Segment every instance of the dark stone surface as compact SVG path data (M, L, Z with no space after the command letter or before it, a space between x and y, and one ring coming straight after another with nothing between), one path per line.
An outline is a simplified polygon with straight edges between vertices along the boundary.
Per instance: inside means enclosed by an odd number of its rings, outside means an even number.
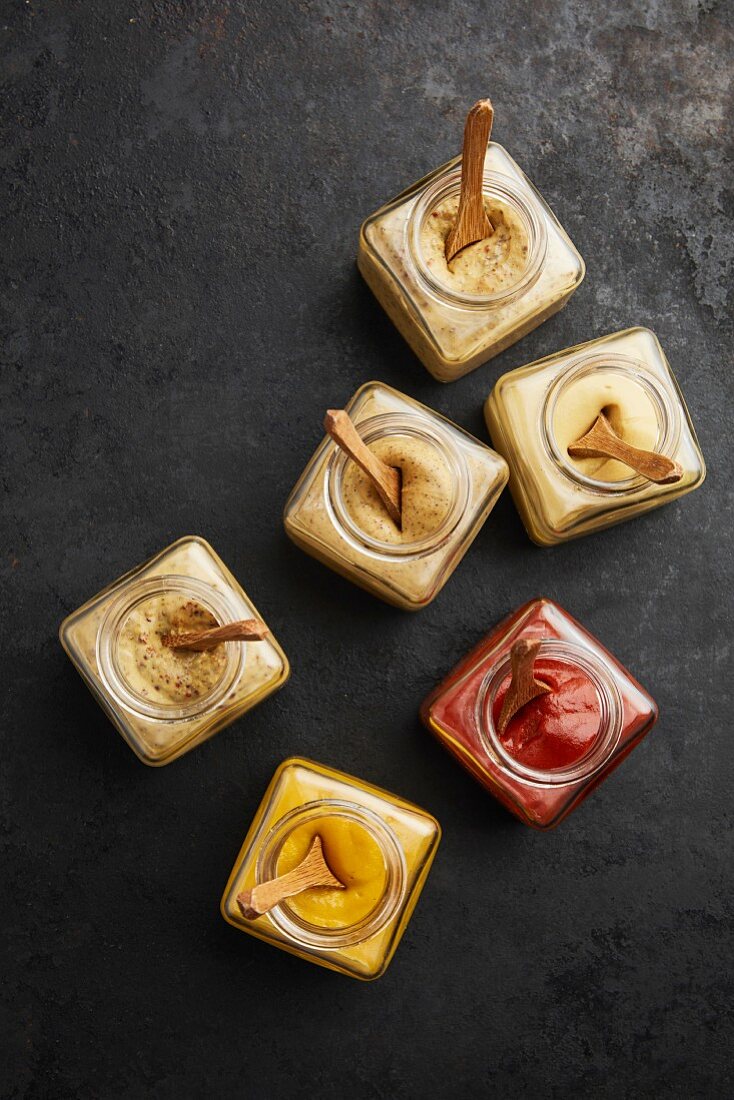
M529 2L227 2L7 0L0 6L2 53L2 607L5 686L2 696L3 997L1 1095L11 1097L472 1097L721 1097L732 1094L732 743L730 712L731 456L731 8L714 0ZM416 617L384 607L301 554L282 535L280 507L317 440L323 408L344 402L362 381L376 376L429 403L485 439L480 406L498 373L555 350L637 322L658 332L688 401L711 472L702 490L639 521L549 552L529 544L507 493L441 598ZM451 387L439 387L413 358L360 281L353 264L359 221L388 197L457 151L466 106L488 92L497 106L496 134L546 195L589 263L587 280L565 311L490 365ZM427 689L503 614L538 592L556 598L598 635L659 699L661 723L631 758L556 834L538 835L515 823L425 735L416 710ZM295 751L343 768L411 797L440 818L446 834L422 900L388 975L372 986L348 981L237 934L218 917L218 895L273 767ZM263 609L294 663L289 687L207 745L160 772L142 768L113 730L62 653L55 634L61 618L105 584L176 537L191 531L206 535Z

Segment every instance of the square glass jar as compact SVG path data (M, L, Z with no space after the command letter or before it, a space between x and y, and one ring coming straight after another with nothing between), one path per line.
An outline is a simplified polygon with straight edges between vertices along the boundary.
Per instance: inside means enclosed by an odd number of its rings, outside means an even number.
M371 980L382 975L392 959L423 888L441 836L439 823L428 813L397 796L338 770L295 756L280 764L263 798L233 868L221 901L223 919L237 928L304 959L358 979ZM343 854L339 852L340 836L348 843L361 833L364 843L357 843L364 863L366 852L374 853L371 873L379 878L372 908L349 915L354 902L347 891L313 887L299 896L310 895L314 911L305 913L294 898L286 899L267 913L252 920L244 917L236 899L240 893L283 872L278 863L301 829L319 835L319 828L329 833L322 837L324 854L332 872L339 872ZM358 884L363 895L371 890L369 881Z
M657 337L648 328L636 327L569 348L500 376L485 404L485 419L494 445L510 466L510 490L530 538L541 546L549 546L602 529L653 509L697 488L705 479L706 467L685 402ZM571 459L566 445L590 429L600 411L615 412L622 416L620 434L632 433L626 442L664 454L682 466L683 478L672 484L657 484L642 477L622 463L601 459Z
M366 443L388 439L426 448L441 465L451 487L448 508L437 527L418 540L394 544L373 536L356 524L345 503L344 482L353 463L328 435L319 445L289 497L283 514L286 533L299 547L335 571L389 603L408 610L418 610L435 598L473 541L508 480L507 464L500 456L453 423L414 400L379 382L368 382L359 389L345 408Z
M152 697L153 686L130 670L135 666L144 669L142 676L155 675L159 683L166 682L167 668L138 664L138 657L147 662L151 656L142 634L137 638L143 649L137 653L135 632L128 627L160 600L200 608L220 625L245 619L261 617L247 595L207 541L197 536L185 536L112 583L63 621L59 633L63 647L106 714L143 764L163 766L206 740L285 684L290 674L289 661L271 633L263 640L223 643L214 650L193 656L204 659L193 673L205 686L198 696L186 697L186 686L174 698ZM215 665L208 662L208 654L214 654Z
M525 824L544 831L558 825L628 754L652 728L659 715L656 704L632 676L590 633L553 601L541 598L528 602L500 624L469 653L423 702L420 713L424 725L490 793ZM511 677L510 648L521 638L541 641L534 667L534 675L553 689L550 693L525 705L502 734L498 730L498 714Z
M517 280L491 294L459 293L437 278L426 261L421 244L421 230L438 205L460 193L461 157L454 158L402 192L367 218L360 229L357 266L376 297L423 365L438 381L449 382L459 378L505 350L562 308L584 278L585 263L548 205L507 151L500 145L490 141L486 152L483 189L485 197L510 208L523 226L527 237L527 264Z

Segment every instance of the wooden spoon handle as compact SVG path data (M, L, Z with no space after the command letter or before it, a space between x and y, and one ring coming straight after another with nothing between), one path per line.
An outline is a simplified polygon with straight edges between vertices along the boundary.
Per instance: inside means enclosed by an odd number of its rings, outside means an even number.
M460 206L471 203L479 203L483 214L483 180L485 159L493 121L493 108L489 99L481 99L469 111L465 124L462 154L462 170Z
M200 631L190 632L171 632L161 636L163 644L172 648L203 651L214 647L222 642L231 641L262 640L269 632L267 626L259 619L247 619Z
M401 471L389 466L372 453L362 439L345 410L328 410L324 419L324 427L327 433L364 472L371 480L382 501L391 517L397 525L401 527Z
M605 457L619 460L653 482L660 484L668 484L678 482L683 476L682 467L676 462L662 454L637 448L627 443L617 435L604 414L600 414L591 430L580 439L568 446L568 453L573 457Z
M244 891L237 896L237 903L245 919L253 919L267 912L286 898L294 895L314 886L327 886L337 888L345 888L343 884L331 873L324 859L321 838L316 835L306 856L300 864L288 873Z
M468 113L464 131L460 200L455 222L446 239L445 252L447 263L466 246L491 235L492 227L485 212L483 196L483 182L485 158L493 121L493 109L490 101L486 99L477 102Z
M520 639L512 645L511 654L512 679L505 696L498 720L499 733L504 733L511 719L520 709L537 696L551 691L550 687L534 677L534 663L541 643L539 639Z

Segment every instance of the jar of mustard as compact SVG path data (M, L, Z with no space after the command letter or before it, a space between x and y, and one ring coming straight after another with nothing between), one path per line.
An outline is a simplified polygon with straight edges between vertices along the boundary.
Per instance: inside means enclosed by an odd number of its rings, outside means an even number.
M389 515L366 476L328 436L320 443L285 505L284 522L286 533L299 547L353 582L386 601L407 610L418 610L436 597L477 534L506 483L508 472L504 459L444 417L382 383L370 382L360 388L345 408L366 445L388 465L400 468L402 476L402 522L399 528Z
M458 208L461 180L461 158L448 162L402 192L367 218L361 226L357 262L360 271L381 305L427 370L440 382L454 381L505 350L559 310L579 286L586 272L583 260L544 199L503 146L490 141L486 153L482 186L485 208L494 230L490 237L463 250L449 265L443 249Z
M221 901L222 917L235 927L306 960L362 980L371 980L383 975L401 939L427 877L440 837L440 826L431 815L399 797L339 771L296 756L281 764L271 781L236 860ZM314 886L285 899L261 916L247 918L237 897L256 886L290 872L302 862L317 835L321 840L325 862L342 887Z
M507 373L498 380L485 405L485 418L494 445L509 463L511 493L530 537L538 544L546 546L591 533L668 503L702 485L707 470L686 405L659 341L649 329L636 327L575 346ZM617 435L632 447L666 456L680 467L680 478L663 485L647 479L621 461L604 457L572 457L568 447L588 432L602 412Z
M60 628L60 642L95 697L134 753L146 764L156 766L167 764L222 729L286 683L290 670L288 659L271 633L261 640L224 642L203 651L176 649L164 644L166 634L194 632L260 617L247 595L210 545L201 537L191 536L182 538L107 587L64 620Z

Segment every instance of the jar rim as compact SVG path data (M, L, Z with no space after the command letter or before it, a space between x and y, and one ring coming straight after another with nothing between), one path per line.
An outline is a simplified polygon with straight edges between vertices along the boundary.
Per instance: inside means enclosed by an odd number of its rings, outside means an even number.
M531 191L516 180L506 174L484 169L482 193L508 204L522 221L528 238L528 261L520 278L510 286L489 294L471 294L455 290L437 278L424 262L420 238L424 222L434 208L451 195L459 193L461 184L461 167L456 167L437 177L422 193L414 205L405 228L409 250L422 288L435 297L456 307L471 310L488 310L509 304L528 291L537 281L544 265L547 251L547 231L545 219L538 210Z
M435 448L448 466L453 488L453 499L448 511L440 524L422 539L401 543L391 543L372 537L362 530L349 514L343 497L343 481L348 463L353 461L335 444L326 466L324 476L324 500L327 513L342 537L356 549L378 559L413 560L433 553L445 544L454 532L467 508L469 495L469 476L465 456L456 446L449 432L438 423L410 410L375 415L356 422L355 426L366 445L387 436L408 436L422 440Z
M599 728L591 746L580 758L568 765L555 769L537 769L521 763L505 749L494 721L494 705L499 688L511 673L510 649L487 671L478 692L475 708L475 720L485 750L503 770L527 783L544 787L554 787L588 779L605 765L616 749L622 733L622 701L619 688L608 666L593 650L577 643L539 637L540 644L536 660L544 659L553 660L580 668L591 681L596 691L599 704ZM531 641L530 635L521 635Z
M172 704L156 703L144 698L132 689L122 672L117 657L117 645L121 629L136 606L158 594L178 592L189 598L193 597L223 625L237 620L237 610L229 599L228 594L196 578L178 574L163 574L140 581L132 582L111 602L98 629L96 641L96 658L100 677L105 687L117 704L136 716L166 722L187 721L209 711L221 701L244 670L249 642L224 642L227 660L223 674L210 691L187 704Z
M300 917L290 908L286 899L268 912L267 916L283 935L302 946L329 949L343 948L361 943L378 933L395 916L404 900L407 884L407 868L403 849L393 829L383 818L367 807L347 800L323 798L295 807L275 822L263 840L258 853L255 872L257 885L277 877L277 859L287 838L295 828L311 820L323 817L338 816L356 823L366 830L379 846L385 863L386 881L382 897L375 907L357 923L341 928L332 929L313 924Z
M605 370L631 377L646 394L655 412L658 423L658 437L655 448L656 452L672 458L677 448L680 436L680 421L679 408L663 379L638 359L618 353L596 352L575 357L563 366L548 389L540 414L541 435L547 454L565 477L577 484L595 493L619 495L633 493L650 483L637 472L618 481L605 481L583 473L558 446L554 428L555 411L562 394L581 377L599 370Z

